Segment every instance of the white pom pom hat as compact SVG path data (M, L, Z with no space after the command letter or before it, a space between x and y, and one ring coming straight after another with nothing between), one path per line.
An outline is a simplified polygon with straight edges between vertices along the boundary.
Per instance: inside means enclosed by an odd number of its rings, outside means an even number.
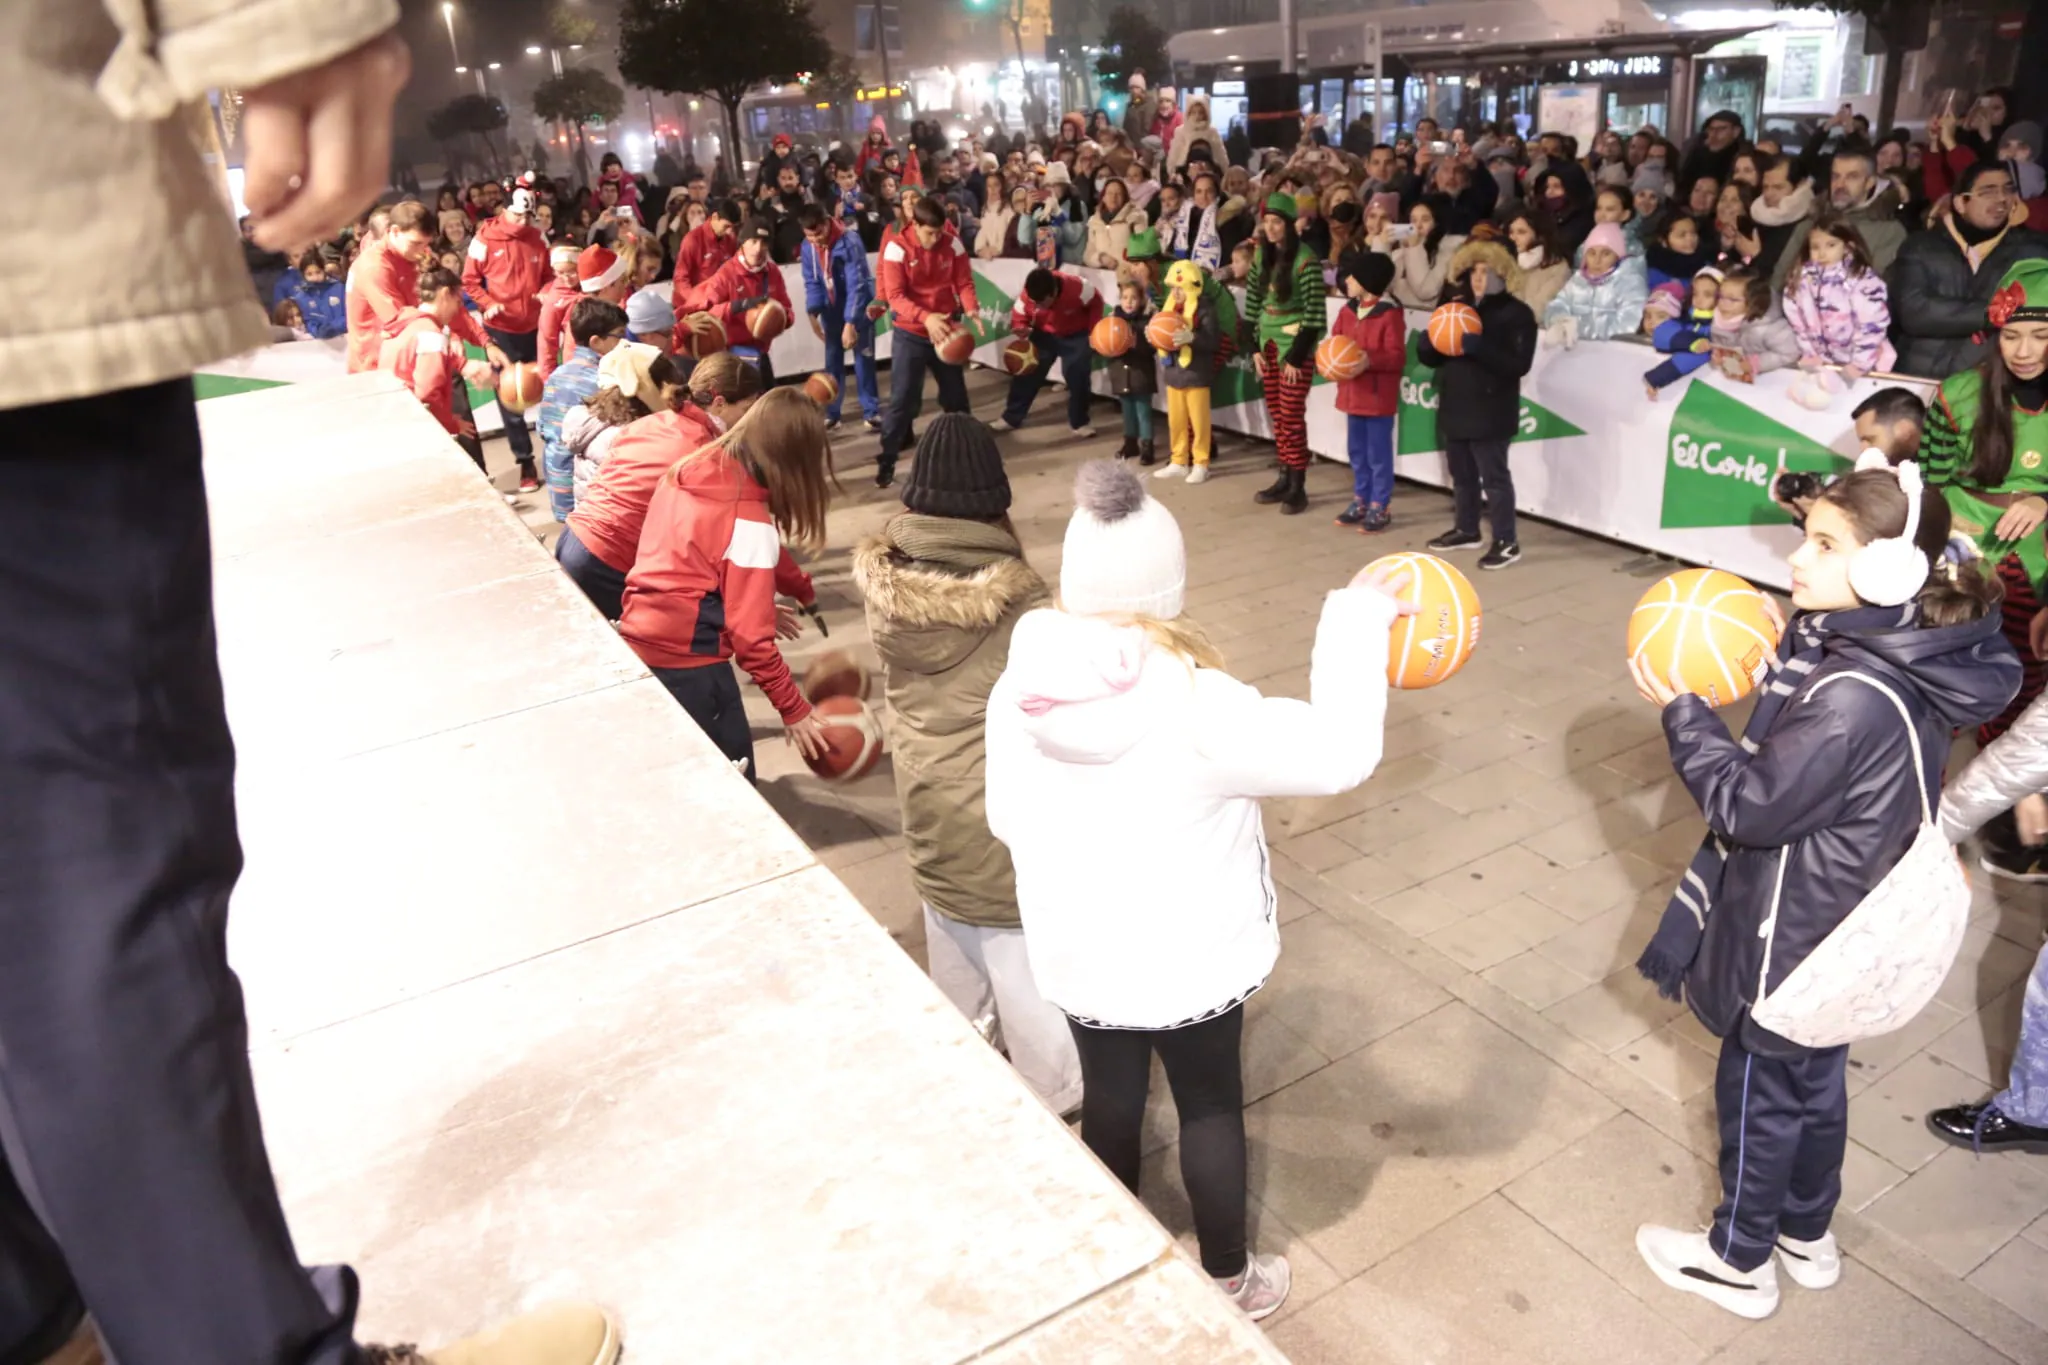
M1182 534L1171 512L1149 494L1133 471L1111 460L1084 464L1076 476L1076 508L1065 533L1060 582L1061 606L1078 615L1136 615L1171 621L1183 612L1187 564Z

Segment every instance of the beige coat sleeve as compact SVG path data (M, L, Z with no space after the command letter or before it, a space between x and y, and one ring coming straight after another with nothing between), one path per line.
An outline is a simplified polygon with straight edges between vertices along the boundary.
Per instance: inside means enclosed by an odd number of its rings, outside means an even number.
M120 31L120 41L97 81L98 94L121 118L160 121L181 105L224 87L254 87L321 64L357 47L393 27L399 18L398 0L100 0Z

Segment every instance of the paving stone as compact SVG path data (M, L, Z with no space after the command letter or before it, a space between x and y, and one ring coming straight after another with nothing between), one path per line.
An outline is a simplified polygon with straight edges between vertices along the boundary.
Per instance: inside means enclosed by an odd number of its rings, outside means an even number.
M1843 1278L1823 1293L1803 1292L1781 1275L1782 1304L1774 1316L1747 1329L1714 1358L1717 1365L1792 1365L1799 1362L1896 1362L1903 1365L2010 1365L2006 1358L1948 1319L1851 1258L1845 1258Z
M1535 951L1527 951L1500 962L1480 972L1483 978L1539 1012L1551 1005L1586 988L1592 982Z
M1650 892L1595 915L1538 945L1541 952L1589 979L1602 980L1622 969L1630 970L1653 933L1662 912L1664 899L1661 893ZM1531 893L1531 898L1550 903L1541 888Z
M1957 1010L1935 999L1902 1028L1881 1037L1852 1044L1846 1075L1851 1096L1855 1095L1943 1037L1955 1027L1960 1017Z
M1978 1010L2030 973L2037 955L1986 929L1974 927L1967 932L1955 963L1935 998L1962 1011Z
M1666 871L1632 854L1607 852L1530 889L1530 896L1581 923L1654 891L1663 892L1656 909L1660 912L1675 879ZM1531 847L1535 840L1524 840L1524 847Z
M1544 1016L1602 1052L1615 1052L1669 1022L1685 1009L1683 1003L1662 999L1649 981L1629 966L1544 1011Z
M1624 1045L1612 1054L1617 1062L1671 1098L1683 1101L1712 1087L1718 1059L1682 1037L1674 1023Z
M1472 971L1481 971L1535 946L1569 927L1569 922L1562 915L1520 894L1428 936L1426 942Z
M2048 1331L2048 1249L2022 1238L2010 1241L1968 1276L1968 1282L1991 1296L2038 1327Z
M1859 1143L1852 1140L1847 1144L1842 1174L1843 1206L1855 1211L1862 1211L1877 1199L1906 1179L1906 1173Z
M1967 1074L1924 1052L1903 1063L1852 1099L1850 1110L1850 1136L1902 1170L1916 1171L1944 1151L1956 1150L1926 1127L1925 1115L1932 1110L1986 1097L1983 1085Z
M1367 942L1327 914L1315 914L1289 925L1283 937L1281 959L1268 986L1255 997L1264 1009L1328 1058L1339 1058L1441 1006L1450 998L1440 989Z
M1579 1365L1594 1360L1620 1365L1673 1365L1705 1359L1705 1350L1503 1198L1491 1196L1274 1329L1271 1338L1298 1365L1359 1361L1430 1362L1434 1365L1491 1365L1510 1360L1535 1365ZM1489 1268L1485 1276L1471 1274L1477 1264Z
M1864 1214L1872 1223L1896 1235L1956 1276L1967 1276L2048 1210L2048 1169L2039 1157L2013 1151L1981 1157L1963 1148L1945 1146L1943 1151L1869 1205Z

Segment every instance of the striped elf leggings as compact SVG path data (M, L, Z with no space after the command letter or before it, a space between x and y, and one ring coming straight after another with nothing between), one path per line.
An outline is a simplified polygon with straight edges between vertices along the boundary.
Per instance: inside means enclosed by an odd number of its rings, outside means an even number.
M1999 716L1978 728L1979 745L1989 743L2007 730L2022 711L2041 694L2048 667L2033 655L2028 638L2030 621L2041 607L2027 573L2017 556L2009 555L1996 566L1996 575L2004 590L2002 609L2002 633L2018 652L2023 666L2022 684L2013 700Z
M1263 348L1266 371L1264 391L1280 462L1285 469L1305 470L1310 460L1306 442L1305 405L1312 382L1312 371L1304 366L1299 380L1290 381L1283 376L1281 354L1276 343L1268 341Z

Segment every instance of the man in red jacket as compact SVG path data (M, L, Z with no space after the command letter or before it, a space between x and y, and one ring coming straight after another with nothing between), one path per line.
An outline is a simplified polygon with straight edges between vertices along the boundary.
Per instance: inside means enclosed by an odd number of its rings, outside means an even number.
M780 268L771 259L772 226L766 218L754 218L738 235L738 250L694 296L695 311L708 312L724 326L728 350L756 366L764 391L775 383L767 344L753 336L747 314L771 300L782 305L786 323L793 318L792 304Z
M892 314L891 403L882 433L876 487L888 488L928 369L936 377L942 410L949 412L970 411L962 367L939 360L935 348L979 310L968 252L948 226L944 207L933 198L918 199L909 229L888 241L881 254L880 291Z
M678 245L672 284L671 304L679 322L673 339L676 352L688 354L687 337L683 321L689 314L700 310L693 302L695 295L736 252L738 243L736 232L741 219L739 207L730 198L713 203L704 223L686 233Z
M477 307L487 335L511 361L533 363L538 361L539 295L549 276L547 241L530 222L535 201L530 189L516 189L504 210L480 223L469 247L463 273L464 292ZM530 432L522 414L500 406L506 439L518 464L520 492L539 490Z
M382 345L420 311L418 280L422 263L430 254L436 226L429 210L417 201L408 200L376 212L388 214L384 233L365 247L348 276L345 305L348 324L348 369L350 373L377 369ZM486 349L492 364L503 367L510 361L466 311L451 329L457 338Z
M1012 334L1032 341L1036 364L1012 378L1005 411L990 427L1000 434L1019 430L1057 355L1067 387L1068 420L1073 435L1092 438L1097 432L1089 425L1093 353L1088 341L1091 327L1103 317L1103 301L1093 284L1074 274L1039 267L1030 273L1012 309Z

